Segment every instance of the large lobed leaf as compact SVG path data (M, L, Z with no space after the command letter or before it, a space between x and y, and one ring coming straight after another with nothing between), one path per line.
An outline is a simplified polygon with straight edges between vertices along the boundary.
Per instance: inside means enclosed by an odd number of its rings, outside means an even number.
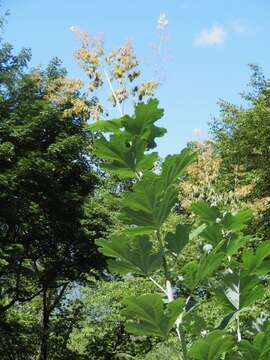
M270 358L270 338L269 333L267 333L261 332L263 333L258 333L255 337L252 344L246 340L242 340L239 345L239 351L243 358L247 360L269 360Z
M173 253L177 255L181 252L188 242L189 240L189 229L188 225L178 224L175 229L175 233L170 232L166 234L165 238L165 242L167 249L168 249Z
M96 141L95 148L96 155L103 159L107 161L107 163L103 163L102 166L105 170L112 172L123 178L128 178L135 177L136 173L143 172L152 168L153 164L157 159L158 157L157 153L145 154L146 144L146 140L140 139L132 144L128 143L123 133L118 135L112 135L109 140L102 138Z
M113 235L110 241L106 240L97 240L96 243L99 247L99 251L104 255L115 259L108 260L109 267L111 271L121 274L126 274L132 272L132 273L147 276L159 268L162 260L162 254L158 252L153 252L153 247L148 236L138 236L132 239L130 239L122 235Z
M266 241L265 241L259 245L254 254L252 250L246 251L243 255L242 260L243 258L243 265L244 269L248 271L250 274L263 275L264 275L270 272L270 260L265 258L267 258L270 256L270 240Z
M234 344L234 340L232 336L227 334L220 330L217 330L210 333L207 337L200 339L193 344L189 352L189 356L193 359L200 360L220 360L221 356L232 348Z
M183 270L184 274L184 281L186 286L191 289L195 289L199 284L199 283L204 282L209 279L221 264L224 257L223 253L219 253L211 252L213 253L203 255L199 261L193 261L189 263L185 266Z
M246 307L250 306L257 300L261 298L264 294L264 290L256 276L251 275L245 271L238 270L228 274L224 277L223 281L223 285L218 289L216 293L221 305L229 312L234 311L239 311Z
M129 178L134 177L139 173L149 170L153 167L153 163L157 160L157 153L147 153L147 150L156 147L155 138L163 136L166 130L153 124L163 116L163 110L158 108L158 101L155 99L150 99L147 104L141 103L136 105L134 117L126 115L118 119L104 121L100 121L90 126L91 130L111 133L110 138L103 137L95 141L95 152L98 157L106 161L102 166L104 169L117 175L122 178Z
M166 157L164 162L162 166L162 171L161 175L163 180L163 183L165 188L177 182L180 177L185 174L185 172L188 166L194 161L196 157L195 153L193 153L188 149L183 149L180 154L173 155L169 155Z
M172 157L167 157L163 164L161 175L150 173L145 174L141 181L133 187L133 191L125 194L122 200L122 212L124 221L128 224L145 228L147 230L151 229L158 230L165 221L170 213L177 200L177 191L176 186L178 179L185 171L187 167L194 159L193 154L188 151L183 151L179 154Z
M128 320L126 327L127 331L137 335L145 335L156 336L166 338L174 325L177 318L183 310L185 302L184 299L180 298L169 303L165 306L161 295L155 294L149 294L136 297L131 297L124 301L126 308L121 312Z
M157 99L151 99L146 103L140 103L136 105L135 109L135 113L133 117L128 116L124 116L122 122L122 126L124 127L124 131L125 135L129 138L136 137L144 138L147 142L147 149L151 149L156 147L155 138L163 136L166 132L166 128L157 127L154 123L160 119L161 119L164 113L163 109L158 108L159 103Z
M248 209L243 209L239 211L235 214L227 213L223 215L217 207L211 206L207 203L203 201L200 201L192 204L192 209L194 213L200 217L201 221L208 223L217 223L222 225L225 229L236 232L242 230L251 219L252 217L252 212Z
M175 187L169 187L164 189L161 176L151 173L145 175L141 181L133 187L133 191L125 194L122 200L122 218L127 224L134 225L147 229L158 230L167 218L172 208L175 204L177 199L177 193Z

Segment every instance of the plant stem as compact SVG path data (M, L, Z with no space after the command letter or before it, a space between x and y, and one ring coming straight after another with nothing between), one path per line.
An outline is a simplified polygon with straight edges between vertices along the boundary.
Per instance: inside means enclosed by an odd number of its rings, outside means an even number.
M238 313L236 317L237 327L237 341L240 342L241 342L242 339L240 327L240 322L239 315Z
M167 294L167 293L165 289L151 277L149 277L150 280L164 293L165 293L166 296Z
M163 253L162 259L164 272L166 283L166 288L167 286L167 281L170 281L170 273L168 267L166 258L164 248L164 246L160 232L158 229L156 233L158 241L160 245L162 253Z
M170 302L174 300L173 292L171 282L171 278L170 273L167 262L164 250L164 245L161 236L160 231L157 231L157 238L163 252L163 264L164 272L166 283L166 291L168 302ZM183 360L188 360L187 353L187 347L185 335L181 324L181 317L179 317L175 323L176 327L176 332L181 344L182 351L183 355Z
M176 331L181 343L183 355L183 360L188 360L187 347L185 335L181 324L179 323L176 328Z
M112 85L111 81L105 68L103 68L103 71L110 88L111 91L116 103L121 117L123 116L123 114L121 106L116 95Z

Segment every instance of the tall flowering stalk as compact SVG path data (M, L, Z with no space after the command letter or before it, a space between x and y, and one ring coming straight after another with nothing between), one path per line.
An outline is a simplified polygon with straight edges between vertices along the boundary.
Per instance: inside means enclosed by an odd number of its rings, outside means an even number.
M98 99L93 116L94 120L98 120L102 115L106 114L105 107L106 102L102 102L97 95L101 92L104 82L108 82L109 92L107 99L112 105L118 109L120 116L123 116L123 106L127 99L132 99L134 103L141 101L146 97L152 97L160 82L152 80L145 82L138 82L141 73L139 69L139 63L134 51L133 45L131 40L126 41L123 45L109 52L105 51L103 35L91 36L87 33L82 31L77 27L73 26L69 29L75 33L80 42L80 46L75 52L75 56L81 67L85 72L89 79L88 86L87 84L89 94L95 94Z

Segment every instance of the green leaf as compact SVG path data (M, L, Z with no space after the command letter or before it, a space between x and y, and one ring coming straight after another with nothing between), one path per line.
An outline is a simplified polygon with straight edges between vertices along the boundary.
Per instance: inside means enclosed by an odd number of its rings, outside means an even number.
M216 293L221 305L229 312L234 311L239 311L246 307L250 306L257 300L261 298L264 294L264 290L257 278L258 277L252 276L245 271L238 270L232 273L226 275L223 280L223 285L218 289Z
M243 259L243 263L244 269L248 271L250 274L263 275L264 275L270 272L270 261L264 259L270 256L270 240L267 240L260 244L256 250L256 251L254 255L252 250L244 252L242 259Z
M216 246L223 238L223 237L220 225L215 223L212 223L208 225L207 226L200 234L200 236L206 240L206 241L214 246Z
M186 330L194 335L198 335L201 336L201 332L205 329L207 328L207 324L203 317L202 317L195 312L193 311L188 311L184 313L183 320L183 325Z
M161 253L153 252L153 247L148 236L138 236L132 239L130 239L122 235L118 236L113 234L111 241L103 240L97 240L96 243L99 247L99 251L106 256L113 257L115 260L108 260L109 267L111 271L121 274L125 274L130 272L137 274L146 276L157 270L160 266L162 259Z
M165 306L161 295L153 294L149 294L136 297L131 297L124 301L126 307L121 313L129 320L126 325L126 330L136 335L145 335L156 336L166 338L174 325L177 318L183 310L185 302L184 300L180 298L171 302Z
M96 141L95 146L95 152L97 156L109 162L101 165L106 170L112 172L116 174L120 177L126 178L135 177L136 172L139 172L151 169L154 163L157 159L157 153L154 153L145 155L146 143L144 140L140 140L133 144L128 143L125 137L121 134L122 135L112 135L109 140L102 138Z
M189 263L185 266L183 270L184 274L184 282L190 289L194 289L199 283L204 281L210 277L213 273L220 265L224 257L224 253L219 253L211 252L213 253L203 255L199 262L195 261Z
M145 175L141 181L133 187L133 192L127 193L124 196L122 200L122 218L127 224L134 225L145 228L147 230L151 229L158 230L167 218L176 202L177 198L177 193L174 187L163 188L162 178L155 174L151 173L146 175Z
M168 249L172 252L178 255L183 249L188 242L189 240L189 227L185 225L179 224L178 224L175 229L175 233L167 233L165 237L165 241L167 249Z
M209 222L216 222L217 218L221 218L221 214L218 208L209 206L206 202L200 201L199 202L193 203L191 207L192 211L197 215L199 216L202 221Z
M176 155L168 155L165 160L162 166L162 171L161 175L164 183L164 187L167 187L177 182L180 176L184 175L185 172L188 166L194 161L196 157L195 153L193 153L188 149L183 149L180 154Z
M241 354L245 356L245 359L250 360L269 360L270 356L270 338L269 333L267 333L261 332L263 333L258 333L254 339L253 343L248 342L250 341L245 340L241 341L239 345L239 349Z
M251 210L247 209L242 209L244 210L241 210L234 215L227 213L224 218L224 225L229 229L233 231L238 231L243 229L246 225L252 218L252 214Z
M246 340L242 340L240 344L238 345L240 352L243 357L244 354L245 358L243 359L248 360L255 360L253 359L259 360L260 358L259 350L254 347L250 342Z
M206 224L201 224L201 225L192 230L190 233L189 239L192 240L198 237L199 235L200 237L200 235L207 226Z
M200 339L194 343L189 352L189 356L193 359L200 360L219 360L222 355L230 350L234 346L234 341L233 337L227 334L220 330L212 331L207 337Z
M122 118L118 118L120 119L106 120L100 120L88 126L91 131L110 132L113 133L118 134L120 133L120 129L122 126Z
M147 144L147 149L151 149L156 147L155 138L163 136L166 132L166 129L155 126L154 123L162 117L164 113L163 109L158 108L158 103L159 103L157 99L150 99L146 104L142 103L137 104L135 108L135 113L133 117L127 116L123 117L122 124L125 129L124 133L127 137L131 139L135 137L140 138L145 140Z
M231 234L230 238L227 240L226 241L224 246L224 250L228 256L232 256L233 255L244 245L251 239L251 236L245 236L241 233L233 233L235 234Z
M99 121L90 126L91 130L112 133L108 140L104 137L95 141L95 152L97 156L107 162L101 165L105 170L114 173L120 177L125 178L135 177L137 174L151 169L158 157L157 153L146 153L147 150L154 148L156 144L154 140L155 138L163 135L167 130L156 126L153 124L163 116L163 110L158 108L158 101L154 99L150 99L147 104L141 103L135 106L135 114L131 117L126 115L118 119L103 121Z

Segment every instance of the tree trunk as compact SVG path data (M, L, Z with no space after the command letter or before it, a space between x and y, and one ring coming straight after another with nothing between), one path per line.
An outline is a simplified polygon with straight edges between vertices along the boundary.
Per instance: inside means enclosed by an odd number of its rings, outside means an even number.
M43 295L42 314L42 326L41 333L40 352L40 360L47 360L48 358L48 351L47 347L49 328L49 318L50 314L49 312L48 295L48 291L47 287L43 287Z

